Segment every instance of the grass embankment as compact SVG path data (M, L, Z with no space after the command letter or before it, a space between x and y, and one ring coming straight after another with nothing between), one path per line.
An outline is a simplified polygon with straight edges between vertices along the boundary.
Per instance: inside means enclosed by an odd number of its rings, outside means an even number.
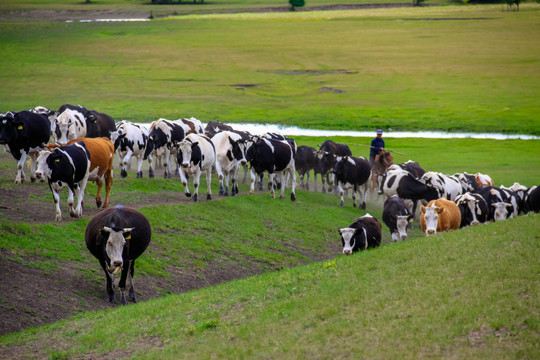
M171 118L194 116L204 121L277 123L316 128L351 129L373 129L377 127L412 130L429 129L505 132L539 134L538 114L540 110L537 100L540 93L538 32L538 5L528 4L518 12L502 12L500 6L485 6L315 12L294 14L271 14L212 16L208 17L186 16L177 19L144 23L77 23L4 21L0 37L5 52L0 61L4 86L0 92L0 109L19 110L41 105L56 108L65 103L80 104L109 113L118 120L150 121L162 117Z
M420 237L348 257L339 256L334 260L268 274L106 312L88 313L54 325L0 339L8 355L14 345L28 350L27 356L62 358L108 354L116 357L133 356L137 358L291 358L371 358L375 359L436 357L441 358L537 358L540 352L538 338L539 273L537 264L540 248L538 240L539 215L530 216L428 237Z

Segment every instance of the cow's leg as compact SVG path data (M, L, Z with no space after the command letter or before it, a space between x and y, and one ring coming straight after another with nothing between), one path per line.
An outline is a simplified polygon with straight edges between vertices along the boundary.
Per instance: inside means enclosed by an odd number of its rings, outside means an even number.
M254 192L254 188L257 177L257 175L254 168L252 166L251 170L251 174L250 189L249 194L253 194Z
M121 293L121 304L123 305L127 305L127 302L125 294L126 286L126 280L130 272L130 263L129 260L127 265L125 261L122 268L122 270L121 277L118 285Z
M369 182L369 178L367 182L359 186L358 187L358 192L360 200L360 209L365 210L366 208L367 197Z
M182 169L180 169L180 175L181 181L184 187L184 190L186 197L191 197L191 192L190 192L188 187L188 183L185 171Z
M330 192L332 191L332 187L334 187L334 192L337 193L338 191L335 178L335 174L332 173L330 176L330 180L328 182L328 192Z
M263 191L263 180L264 172L261 172L259 175L259 181L258 185L259 191Z
M171 163L171 157L170 150L165 147L164 156L163 154L164 161L163 159L164 173L164 178L171 178L171 166L170 161Z
M82 210L85 193L85 189L88 181L88 174L80 183L77 190L77 206L75 210L76 216L81 218L82 214Z
M155 174L153 166L153 158L151 154L148 156L149 172L149 178L154 178L155 176Z
M49 185L53 196L53 200L55 204L56 212L55 221L61 221L62 219L60 204L60 196L58 190L54 184L53 186L50 182Z
M97 186L96 197L95 195L96 204L97 208L100 208L102 204L101 195L100 195L103 183L104 182L100 179L97 179L95 182Z
M140 154L136 156L138 164L138 168L136 176L138 178L142 178L143 176L142 170L142 166L143 160L141 154Z
M343 189L340 181L338 181L338 185L337 185L340 198L340 206L344 206L344 189Z
M321 175L322 181L322 193L326 193L325 183L328 183L329 189L330 192L329 175L330 174L326 174L325 176Z
M305 190L309 190L309 182L310 172L309 169L306 173L306 177Z
M232 173L231 180L232 184L231 189L232 187L231 196L235 196L237 195L239 191L238 186L238 177L239 167L237 166L233 168Z
M198 202L198 191L201 173L199 169L198 168L193 177L194 194L192 199L193 199L194 202Z
M206 170L206 174L207 190L207 195L206 199L208 200L212 200L211 188L212 174L212 167L208 167L210 168Z
M25 180L24 165L27 158L27 153L23 150L21 150L21 156L17 163L17 175L15 181L16 185L24 182Z
M317 174L318 173L314 172L314 190L316 193L317 189Z
M37 157L39 156L39 152L34 151L29 154L32 164L30 169L31 173L30 178L32 183L36 181L35 175L34 175L37 168Z
M129 293L129 298L132 302L137 303L137 299L134 288L134 284L133 280L134 274L134 266L135 260L131 260L130 263L131 263L129 277L130 288Z
M273 186L274 182L275 173L269 173L269 180L268 184L271 185L270 189L271 193L271 197L274 198L275 198L275 187Z
M291 181L291 200L294 201L296 200L295 192L296 182L296 176L295 172L294 167L289 169ZM309 174L308 172L308 176L309 178Z
M224 174L224 191L223 195L225 196L229 196L229 184L230 172L226 171Z
M281 182L281 187L280 185L281 190L280 195L280 199L283 199L286 186L286 171L284 171L276 175L275 178L280 180L279 181Z
M106 286L107 294L108 294L107 301L115 304L116 300L114 286L113 280L107 269L106 263L104 259L103 259L99 261L105 273L107 282Z
M224 187L224 183L223 185L224 180L224 176L223 171L219 162L217 161L216 160L215 167L216 171L219 182L219 193L217 193L221 196L223 196L225 192Z
M103 207L108 207L109 203L110 192L112 187L113 177L113 173L112 169L108 169L105 173L104 178L105 176L105 189L106 193L105 196L105 200L103 204Z
M124 178L128 176L127 171L129 165L130 167L130 163L132 155L132 152L129 148L126 152L122 161L121 172L121 177Z
M68 210L71 217L76 217L77 215L76 210L74 206L74 200L75 194L77 191L76 187L79 185L72 184L68 184L68 197L67 201L68 205Z

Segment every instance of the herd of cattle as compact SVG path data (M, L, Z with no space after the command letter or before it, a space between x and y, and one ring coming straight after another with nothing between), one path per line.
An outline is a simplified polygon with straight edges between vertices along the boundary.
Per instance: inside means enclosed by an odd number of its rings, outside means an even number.
M514 217L531 211L540 212L539 187L527 188L517 183L510 187L495 187L490 177L482 174L459 173L452 175L423 170L418 163L411 161L394 165L392 154L387 151L378 155L372 165L364 157L354 157L347 145L328 140L317 148L306 146L298 146L293 139L272 133L256 136L218 122L210 122L205 126L195 118L174 120L160 119L149 124L138 124L127 121L116 122L108 115L82 107L66 104L55 111L39 106L30 110L0 114L0 141L17 161L16 184L28 180L24 168L28 156L32 161L30 180L47 181L53 195L57 222L62 219L59 190L66 185L69 189L68 210L72 217L81 217L85 188L88 181L97 182L96 207L108 207L113 178L113 154L118 153L121 178L127 176L127 168L132 158L137 158L137 178L143 177L142 168L143 161L149 161L148 177L155 177L154 160L164 168L164 178L172 177L172 165L176 164L175 175L180 177L186 195L198 202L198 190L201 173L206 173L207 200L212 199L211 186L212 174L216 172L220 185L219 195L238 195L238 174L241 167L251 175L250 194L254 192L256 184L262 191L264 173L268 173L268 188L273 198L279 188L283 199L286 186L291 185L291 200L295 201L296 173L300 176L300 188L309 189L309 173L313 170L317 192L317 173L321 178L323 192L335 190L343 207L345 191L352 189L353 205L365 209L368 193L385 195L386 199L382 217L394 241L405 240L411 222L415 216L417 204L421 203L420 226L427 235L467 226ZM381 226L378 220L368 214L358 219L348 227L339 229L345 254L381 245ZM120 225L120 215L128 212L117 208L99 213L96 217L111 213L115 224L108 220L86 236L97 240L96 230L105 239L121 238L126 242L126 234L133 236L129 226ZM119 267L100 261L108 277ZM104 181L106 194L103 203L100 194ZM194 189L193 196L189 189L188 179L192 179ZM108 282L109 296L113 296ZM122 275L124 286L127 277Z

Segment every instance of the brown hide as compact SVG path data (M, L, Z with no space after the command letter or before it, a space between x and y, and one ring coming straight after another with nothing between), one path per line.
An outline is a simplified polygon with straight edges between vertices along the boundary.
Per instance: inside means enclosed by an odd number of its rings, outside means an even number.
M448 200L444 198L439 199L430 201L426 207L435 207L441 209L436 211L439 212L437 228L437 233L452 230L459 229L461 221L461 214L459 209L456 203L452 201ZM421 228L424 233L426 232L425 208L423 205L421 208L420 224Z

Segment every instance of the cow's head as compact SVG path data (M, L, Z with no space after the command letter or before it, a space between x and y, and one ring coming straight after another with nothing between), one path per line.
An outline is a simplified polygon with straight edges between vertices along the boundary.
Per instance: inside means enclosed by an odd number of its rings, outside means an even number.
M193 150L199 143L198 141L194 142L188 139L185 139L175 144L178 148L177 157L178 162L184 169L190 166Z
M104 240L104 245L105 247L104 252L107 269L111 274L116 275L122 270L123 262L123 254L125 247L129 248L129 241L131 238L131 233L134 228L120 228L104 226L100 231L100 233Z
M65 145L70 141L86 135L86 123L84 117L80 112L71 109L67 109L61 114L60 114L56 120L55 133L56 138L56 142L61 145Z
M34 177L39 180L42 180L50 178L52 171L52 170L48 165L47 160L52 153L52 151L48 150L42 150L41 152L40 150L38 157L36 161L37 165L36 166L36 170L34 174Z
M501 202L497 202L490 204L495 208L494 215L494 219L495 221L499 221L507 219L509 216L509 212L513 212L513 206L511 203Z
M354 228L339 228L338 231L341 237L343 248L343 254L348 255L352 254L360 249L365 250L367 247L367 236L365 228L358 229Z
M240 139L236 141L230 137L229 138L229 142L232 147L231 153L227 152L227 156L231 162L234 159L240 163L241 165L245 165L247 164L247 160L245 155L246 151L246 145L245 141Z
M324 175L328 173L333 170L335 163L336 159L335 155L330 152L320 150L316 152L317 162L316 168L316 172Z
M15 113L9 112L5 114L0 118L0 144L4 145L18 137L18 133L24 131L24 125L22 122L18 122L15 118Z
M439 215L446 210L442 207L428 206L429 207L422 206L421 211L424 215L426 226L425 232L427 236L428 235L436 234L437 231Z
M408 226L413 217L412 215L397 215L396 218L397 233L395 232L392 233L392 239L396 242L405 240L408 236L407 231Z
M455 201L459 208L463 219L467 219L468 225L478 225L479 221L476 214L482 215L481 209L477 206L480 201L468 193L466 193L457 197Z

